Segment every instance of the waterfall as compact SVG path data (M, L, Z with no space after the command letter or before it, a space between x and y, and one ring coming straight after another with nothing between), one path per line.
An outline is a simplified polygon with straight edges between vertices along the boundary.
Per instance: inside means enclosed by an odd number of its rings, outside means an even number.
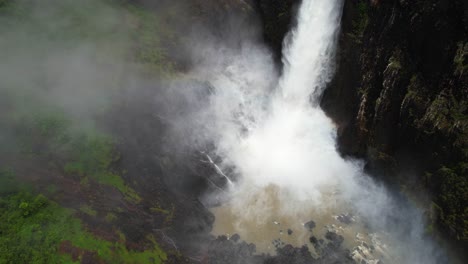
M304 0L300 7L297 19L297 27L292 30L286 39L283 54L284 69L274 93L270 97L270 104L265 114L256 118L257 122L249 128L249 133L234 146L230 155L241 174L249 181L262 186L274 184L291 189L305 199L313 199L318 203L324 187L334 185L348 174L344 172L349 169L345 161L341 159L335 148L336 131L334 125L318 106L320 96L334 73L333 63L342 10L342 0Z
M217 219L226 218L225 222L233 228L228 232L236 232L252 238L257 243L265 242L263 237L255 237L259 227L268 226L268 222L278 222L276 217L282 217L281 221L293 225L307 222L311 216L320 218L322 230L335 220L331 215L352 212L364 222L339 231L355 244L349 246L356 261L361 261L358 245L369 244L378 249L380 256L367 256L367 261L374 257L374 264L380 258L389 258L391 263L437 263L437 251L431 241L424 240L424 226L420 212L413 207L396 202L384 187L377 184L363 172L362 162L341 157L336 148L336 127L319 106L321 95L334 73L335 52L344 0L303 0L298 12L296 27L291 30L284 43L283 57L284 69L280 77L271 67L272 61L265 49L247 41L238 53L216 47L217 52L210 55L212 67L206 67L202 73L206 75L215 89L209 103L209 108L196 120L206 120L206 133L216 146L215 154L223 159L222 164L218 164L220 172L225 168L241 177L230 186L231 200L227 208L218 209ZM370 236L371 232L385 233L389 247L376 238L381 236ZM369 236L365 239L355 238L358 226ZM271 236L271 232L268 228L262 235ZM271 241L266 241L267 248Z
M292 100L292 104L305 104L311 99L314 104L318 104L318 101L322 92L333 75L333 65L336 42L338 35L343 4L343 0L304 0L300 7L297 19L297 27L291 31L285 41L283 53L284 72L279 85L282 99L287 100Z

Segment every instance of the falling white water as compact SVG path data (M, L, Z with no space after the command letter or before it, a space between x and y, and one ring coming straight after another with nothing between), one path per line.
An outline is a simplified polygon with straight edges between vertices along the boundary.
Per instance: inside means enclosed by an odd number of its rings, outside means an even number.
M300 229L303 223L313 219L317 222L318 233L333 229L345 237L345 246L352 250L365 242L379 249L379 255L367 256L367 260L383 257L389 258L387 250L394 255L390 263L435 263L432 244L423 240L423 228L419 212L415 210L401 210L384 188L377 185L364 175L360 162L344 160L336 150L336 128L319 106L320 97L334 73L334 56L344 0L303 0L298 13L297 26L286 39L283 55L284 68L282 76L278 77L273 68L271 58L264 48L257 44L246 41L239 52L202 43L203 62L193 74L208 79L215 90L210 99L207 109L194 118L204 130L202 134L216 143L216 155L222 158L223 162L215 167L222 172L227 167L241 178L230 188L231 198L229 204L213 209L216 219L214 229L216 234L240 232L242 238L255 243L262 250L270 252L271 239L280 236L289 243L299 246L308 242L308 233L297 231L294 236L283 236L284 228L293 227ZM347 227L339 227L334 215L351 211L367 224L357 224ZM389 245L383 243L370 233L375 231L386 234ZM283 223L283 230L279 234L272 231L279 222ZM405 224L404 228L389 220L396 219Z
M305 0L300 7L297 22L298 26L290 32L290 36L287 39L283 53L284 72L280 82L281 100L290 100L292 104L300 104L301 107L308 107L309 98L312 94L312 102L316 104L322 92L334 73L332 65L340 22L342 11L342 0Z
M325 187L330 187L344 181L340 178L348 176L349 166L338 154L335 147L335 128L332 122L316 104L320 95L333 73L332 64L342 7L342 0L309 0L303 2L298 15L298 27L291 32L283 54L284 66L284 72L276 91L270 98L270 103L266 114L255 118L256 124L246 124L249 132L225 150L248 185L264 186L274 184L295 192L300 199L312 199L318 203ZM311 107L311 101L316 105Z

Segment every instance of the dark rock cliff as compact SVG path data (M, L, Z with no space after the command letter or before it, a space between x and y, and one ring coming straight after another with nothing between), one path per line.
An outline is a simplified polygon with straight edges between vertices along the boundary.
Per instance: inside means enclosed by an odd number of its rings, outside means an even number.
M293 17L294 17L297 7L300 1L298 0L254 0L257 9L262 21L264 36L265 40L273 49L276 59L281 59L282 46L284 37L288 32L294 21Z
M468 40L467 36L468 20L468 1L433 0L417 1L393 0L385 1L347 0L345 4L339 50L340 58L336 77L323 97L322 107L337 122L339 129L339 148L343 154L361 157L368 161L367 169L374 175L381 178L400 190L425 202L429 216L435 226L459 245L465 247L468 240L468 100Z

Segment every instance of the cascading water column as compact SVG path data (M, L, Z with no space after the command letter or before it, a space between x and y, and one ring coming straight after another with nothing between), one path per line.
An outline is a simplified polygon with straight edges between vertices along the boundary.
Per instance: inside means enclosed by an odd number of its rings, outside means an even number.
M304 108L304 104L308 104L309 98L312 95L311 101L316 105L321 94L332 77L334 72L333 65L337 39L342 11L342 0L304 0L299 10L297 21L297 27L291 31L286 39L283 55L284 72L279 84L281 95L281 99L292 101L293 104L299 104Z

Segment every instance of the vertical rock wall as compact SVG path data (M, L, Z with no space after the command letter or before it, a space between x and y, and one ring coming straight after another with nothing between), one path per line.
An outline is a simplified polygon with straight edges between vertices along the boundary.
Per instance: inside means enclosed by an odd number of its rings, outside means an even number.
M467 36L468 20L468 2L458 0L434 0L416 1L394 0L384 1L346 0L340 44L340 65L334 81L324 95L321 105L339 126L339 147L344 154L362 157L368 160L368 169L403 191L425 199L430 217L441 230L460 246L465 245L468 239L468 165L468 40Z

